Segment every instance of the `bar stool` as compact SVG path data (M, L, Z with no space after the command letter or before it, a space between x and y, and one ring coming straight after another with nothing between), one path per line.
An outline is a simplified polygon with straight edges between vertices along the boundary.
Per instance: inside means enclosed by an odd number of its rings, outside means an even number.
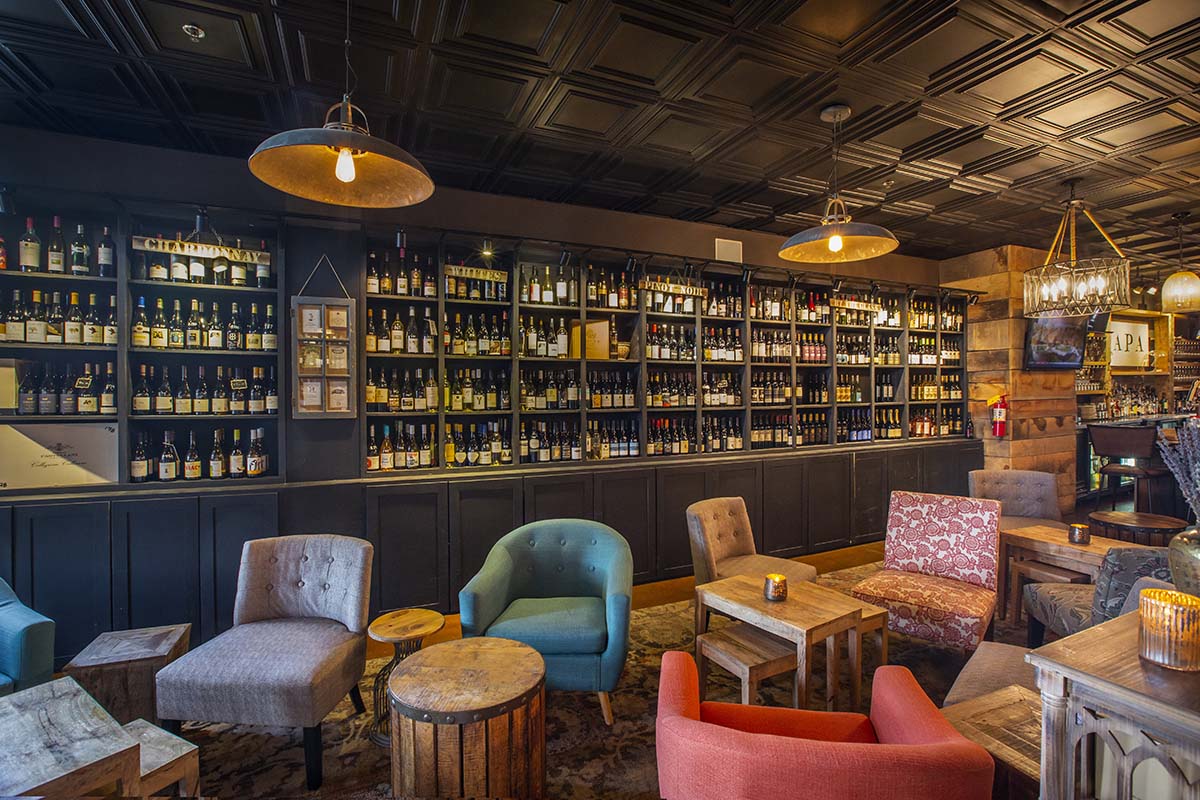
M1156 479L1169 475L1167 467L1129 465L1120 463L1119 459L1137 459L1149 461L1156 454L1157 429L1155 425L1142 426L1090 424L1088 430L1094 453L1105 461L1098 474L1108 477L1112 488L1112 509L1115 509L1116 497L1122 477L1131 477L1135 479L1135 511L1138 492L1136 481L1144 479ZM1153 491L1147 491L1149 510L1153 514ZM1096 506L1099 507L1100 499L1098 494Z

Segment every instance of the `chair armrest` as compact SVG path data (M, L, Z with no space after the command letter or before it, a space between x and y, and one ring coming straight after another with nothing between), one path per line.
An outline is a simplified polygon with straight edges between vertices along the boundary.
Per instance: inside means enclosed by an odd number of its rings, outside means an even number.
M631 605L632 599L632 558L629 550L627 546L621 548L607 568L604 589L604 597L606 614L607 646L601 658L600 691L610 691L615 688L624 667L628 653Z
M863 714L844 712L821 712L800 709L712 702L702 702L701 707L701 721L739 731L829 742L848 742L875 743L876 738L869 720Z
M1132 586L1118 614L1137 612L1139 608L1141 590L1150 588L1172 590L1176 588L1172 583L1152 577L1147 576L1138 578Z
M873 677L870 719L880 743L907 745L934 744L955 741L966 741L948 721L927 695L907 668L899 666L882 666L877 669Z
M55 625L53 621L16 601L0 606L0 671L12 678L16 691L49 681L53 675Z
M700 720L700 705L698 683L698 672L694 659L689 653L681 651L665 651L662 656L658 704L658 716L660 720L669 717L682 717L693 720Z
M459 592L460 619L464 638L482 636L511 602L511 596L513 562L507 550L502 547L493 547L480 571Z

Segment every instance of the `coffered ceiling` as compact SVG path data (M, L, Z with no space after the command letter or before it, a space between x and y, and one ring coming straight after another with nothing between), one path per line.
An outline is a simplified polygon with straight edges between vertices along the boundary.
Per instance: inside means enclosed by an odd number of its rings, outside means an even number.
M1200 0L664 0L353 0L355 99L370 115L372 130L422 158L438 184L789 234L818 220L831 164L830 129L818 119L820 107L836 100L855 108L846 127L839 180L855 218L891 227L908 254L944 257L1008 243L1045 246L1053 234L1070 177L1118 241L1146 264L1175 258L1173 211L1200 208ZM344 5L340 0L8 0L0 5L0 122L246 158L262 138L281 129L320 124L326 107L341 96ZM1200 262L1200 212L1185 247L1193 262ZM199 25L206 35L195 42L182 26Z

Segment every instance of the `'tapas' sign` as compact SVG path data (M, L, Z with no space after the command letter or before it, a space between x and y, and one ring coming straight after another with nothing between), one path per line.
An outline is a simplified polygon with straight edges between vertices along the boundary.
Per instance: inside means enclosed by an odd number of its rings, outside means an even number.
M1146 367L1151 357L1150 344L1150 323L1138 321L1133 322L1113 319L1109 321L1110 347L1110 362L1113 367L1140 368Z

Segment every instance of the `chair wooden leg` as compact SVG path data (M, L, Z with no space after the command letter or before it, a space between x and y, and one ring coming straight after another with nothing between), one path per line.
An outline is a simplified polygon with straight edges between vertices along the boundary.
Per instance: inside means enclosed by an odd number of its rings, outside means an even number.
M613 724L613 715L611 705L610 696L608 692L602 691L598 693L603 718L606 725L611 727Z
M320 788L323 779L322 770L322 743L321 728L319 724L312 727L305 727L303 731L307 787L311 792Z
M1042 646L1044 642L1045 632L1045 625L1030 613L1027 635L1027 647L1030 649L1035 649Z
M181 720L168 720L164 719L159 721L159 727L171 734L179 736L181 732Z
M366 712L365 704L358 684L356 683L350 691L349 695L355 710L355 714L361 714Z

